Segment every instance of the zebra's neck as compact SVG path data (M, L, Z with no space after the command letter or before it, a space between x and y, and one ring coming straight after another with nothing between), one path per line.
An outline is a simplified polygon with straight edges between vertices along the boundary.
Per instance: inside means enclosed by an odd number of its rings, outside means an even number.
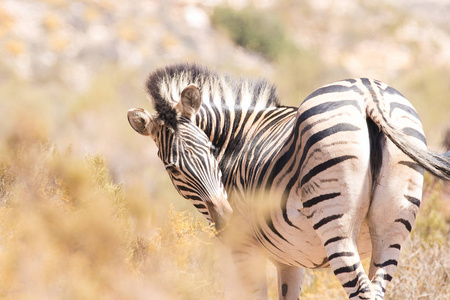
M259 109L252 107L246 109L239 106L229 107L225 105L219 107L211 103L202 107L195 120L197 126L203 130L210 139L216 150L217 159L222 171L224 184L228 189L234 185L251 186L257 185L264 174L264 170L285 143L292 130L293 119L298 108L290 107L271 107ZM271 145L271 147L264 147L264 145Z

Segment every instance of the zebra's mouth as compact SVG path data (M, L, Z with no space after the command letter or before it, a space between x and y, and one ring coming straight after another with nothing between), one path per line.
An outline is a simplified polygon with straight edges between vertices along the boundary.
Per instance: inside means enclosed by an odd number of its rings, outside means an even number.
M226 199L221 199L221 200L216 203L215 203L211 201L207 201L207 205L209 213L215 225L215 229L219 232L221 231L228 226L232 215L233 211L231 207Z

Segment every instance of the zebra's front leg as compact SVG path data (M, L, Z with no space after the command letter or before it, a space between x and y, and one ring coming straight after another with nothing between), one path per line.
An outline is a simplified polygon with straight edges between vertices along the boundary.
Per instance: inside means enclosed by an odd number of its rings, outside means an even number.
M242 286L245 294L241 299L246 299L263 300L268 298L266 270L267 257L256 247L249 247L251 248L246 247L232 251L232 256L237 270L242 283Z
M300 296L303 279L303 268L295 267L277 263L274 264L277 268L278 280L278 292L280 300L298 300Z

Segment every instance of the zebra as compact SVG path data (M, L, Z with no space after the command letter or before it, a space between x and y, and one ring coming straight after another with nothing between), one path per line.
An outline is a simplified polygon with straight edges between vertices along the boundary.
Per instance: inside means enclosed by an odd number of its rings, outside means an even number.
M241 78L220 74L195 64L177 64L158 69L148 76L146 88L156 113L152 114L140 107L128 110L128 121L135 131L154 140L158 149L158 154L179 194L190 201L215 227L217 234L231 249L247 293L242 299L266 299L268 294L264 273L253 272L255 266L264 265L268 258L277 267L279 299L299 299L304 268L331 268L350 299L383 299L388 285L396 271L401 247L411 230L420 205L424 169L445 180L450 180L450 152L439 154L427 150L426 140L418 114L408 100L393 88L379 81L365 78L347 79L320 87L307 96L299 107L280 105L274 85L263 79ZM369 272L364 271L361 260L371 256ZM229 232L240 232L237 242L230 238Z

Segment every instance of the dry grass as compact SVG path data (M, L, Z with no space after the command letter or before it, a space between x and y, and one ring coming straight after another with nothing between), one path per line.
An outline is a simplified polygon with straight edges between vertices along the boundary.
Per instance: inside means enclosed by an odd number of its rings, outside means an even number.
M151 299L155 298L176 299L223 299L232 286L223 281L228 276L224 271L221 246L204 223L197 220L189 213L169 211L162 227L158 228L148 220L152 208L148 206L138 190L126 190L123 186L113 184L104 160L99 156L89 156L83 159L77 158L68 151L61 151L37 137L18 137L10 136L1 148L0 191L2 205L0 211L0 266L0 297L4 299L124 299ZM449 243L436 237L431 240L426 238L430 228L442 238L448 233L448 224L435 222L439 212L432 207L439 208L440 200L436 197L424 207L415 232L404 250L398 272L389 289L388 299L444 299L449 293ZM330 270L307 271L303 293L303 299L346 299L342 289ZM273 268L269 271L270 295L276 298L276 288Z
M158 228L150 218L152 209L146 202L139 189L127 190L124 186L113 184L102 156L75 157L70 151L64 151L35 137L31 139L23 138L18 140L11 136L1 148L0 189L1 200L0 219L0 298L5 299L148 299L224 299L235 287L228 280L231 276L222 257L225 252L208 227L186 212L177 212L173 209L159 213L167 215L162 227ZM442 204L437 196L427 202L420 215L418 225L403 251L398 272L389 289L387 299L444 299L450 293L449 262L450 245L446 239L427 239L429 228L445 237L448 232L448 223L440 223L436 226L436 216L440 213L434 209ZM307 270L303 292L303 299L346 299L343 290L330 270ZM272 299L276 299L275 270L269 267L269 293Z
M0 249L0 298L7 299L149 299L158 296L178 298L181 294L186 299L196 299L199 295L204 299L214 298L222 289L218 285L220 281L213 273L216 251L210 251L216 241L212 238L210 230L187 213L169 211L166 223L160 230L150 225L150 230L141 235L147 215L142 214L142 203L137 203L139 197L126 197L124 187L112 183L103 159L99 156L90 156L80 160L66 151L61 152L55 146L35 141L19 141L13 151L3 148L1 154L1 170Z
M386 299L447 299L450 294L450 257L449 259L450 245L448 242L444 245L436 243L426 244L418 236L413 236L404 248L402 253L399 267L397 273L389 287Z

